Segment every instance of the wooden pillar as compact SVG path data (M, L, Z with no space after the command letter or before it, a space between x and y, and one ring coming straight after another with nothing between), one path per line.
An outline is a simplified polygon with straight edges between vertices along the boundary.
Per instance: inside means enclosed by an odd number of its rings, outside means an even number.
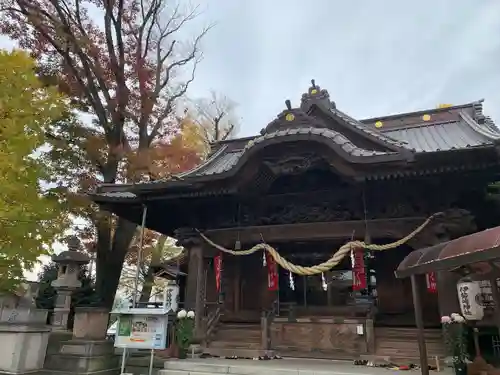
M494 320L497 326L500 335L500 293L498 288L497 279L496 277L491 277L489 281L490 281L492 293L492 296L494 304L494 308L493 312L494 316Z
M234 305L233 310L237 315L242 307L241 300L242 281L241 274L241 258L234 259L233 278Z
M184 309L195 311L195 335L201 334L200 330L202 326L204 312L205 298L205 268L206 261L203 256L203 244L201 239L194 230L182 228L175 231L178 246L183 246L188 252L189 259L188 264L187 280L185 292L184 305Z
M440 316L448 316L454 313L460 313L460 308L457 290L457 283L460 279L460 275L454 273L449 271L440 271L436 273L437 280L438 302L439 306Z
M371 354L375 354L376 350L374 323L373 319L369 318L370 319L366 319L365 332L367 347L367 352Z
M421 375L429 375L428 360L424 332L423 316L422 312L421 293L419 282L422 278L422 275L412 275L411 278L412 293L417 331L417 338L420 355Z

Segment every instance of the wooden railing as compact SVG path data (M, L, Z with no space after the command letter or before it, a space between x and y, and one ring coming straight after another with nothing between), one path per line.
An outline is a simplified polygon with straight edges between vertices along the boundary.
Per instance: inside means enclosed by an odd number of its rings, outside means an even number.
M274 318L278 314L279 302L277 299L272 304L270 309L262 313L261 322L261 346L263 350L270 350L272 346L271 337L271 325Z
M204 324L204 342L208 342L220 320L221 315L222 311L222 305L217 302L212 303L208 302L205 305L205 311L203 320Z

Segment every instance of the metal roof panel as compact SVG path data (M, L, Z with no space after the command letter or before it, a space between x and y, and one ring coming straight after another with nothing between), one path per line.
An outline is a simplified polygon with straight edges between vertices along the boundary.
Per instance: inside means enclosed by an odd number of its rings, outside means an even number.
M486 145L493 144L492 140L484 135L475 131L464 121L453 122L438 124L423 124L419 126L403 129L392 130L384 132L393 138L406 143L406 147L413 149L418 152L428 152L447 151L455 149L461 149Z

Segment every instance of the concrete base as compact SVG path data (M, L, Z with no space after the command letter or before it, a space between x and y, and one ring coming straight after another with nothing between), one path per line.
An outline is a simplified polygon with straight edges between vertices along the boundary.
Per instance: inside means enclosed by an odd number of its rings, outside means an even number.
M317 360L295 359L288 359L261 361L241 360L201 359L199 360L170 360L165 363L165 369L159 371L157 375L206 375L223 374L246 375L358 375L388 375L388 369L380 368L353 365L350 361ZM447 370L439 373L443 375L452 375L451 371Z
M48 340L50 332L49 327L32 324L0 323L0 340L1 344L0 357L0 372L12 374L21 374L35 372L42 369L46 353Z
M60 343L60 352L48 354L45 361L44 370L49 373L64 375L69 374L76 375L74 374L85 375L89 374L116 375L119 373L119 357L114 354L114 350L113 343L105 340L94 341L88 340L70 340Z
M233 348L211 347L203 349L203 354L208 354L214 357L236 357L244 359L252 359L265 356L274 357L276 354L276 352L272 350L252 349L246 348ZM191 356L191 352L187 351L187 356Z
M386 355L388 356L380 355L373 355L367 354L365 355L360 355L359 358L361 360L365 360L374 364L377 365L390 364L388 363L399 365L409 365L411 364L416 365L420 365L420 357L414 357L394 356ZM436 361L436 357L428 357L428 363L430 366L434 366L438 367ZM439 367L442 367L443 362L443 358L438 358Z

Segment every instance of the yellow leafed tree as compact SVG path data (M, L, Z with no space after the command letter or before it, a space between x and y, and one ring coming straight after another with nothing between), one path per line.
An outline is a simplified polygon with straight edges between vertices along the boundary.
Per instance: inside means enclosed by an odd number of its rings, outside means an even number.
M43 181L48 179L47 172L38 157L45 142L44 135L46 126L60 117L65 107L63 98L59 96L55 90L43 86L36 76L34 62L24 51L0 51L0 292L14 290L22 280L23 270L32 268L39 256L45 253L58 234L62 232L66 219L56 199L52 198L48 189L42 189Z

